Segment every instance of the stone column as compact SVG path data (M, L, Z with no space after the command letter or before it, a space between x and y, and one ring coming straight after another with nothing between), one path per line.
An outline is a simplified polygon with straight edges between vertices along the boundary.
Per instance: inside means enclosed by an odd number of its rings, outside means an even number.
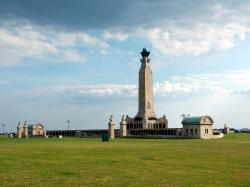
M120 123L120 137L124 137L127 136L127 128L126 130L127 123L126 123L124 115L123 114L122 119Z
M17 136L18 138L22 138L22 126L20 122L19 121L17 128Z
M23 130L25 139L26 138L28 138L28 130L27 121L25 121L24 123Z
M111 114L110 119L110 120L108 124L109 130L109 135L110 139L114 139L115 138L114 125L115 125L113 121L113 117Z

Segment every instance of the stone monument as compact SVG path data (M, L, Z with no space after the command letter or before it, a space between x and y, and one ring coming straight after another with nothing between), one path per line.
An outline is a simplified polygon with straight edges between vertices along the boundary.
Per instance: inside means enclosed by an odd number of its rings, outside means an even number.
M123 114L120 124L120 137L123 137L127 136L127 131L126 127L127 123L126 123L124 115Z
M113 121L113 117L111 114L110 119L110 120L108 124L109 130L109 135L110 139L114 139L115 137L115 132L114 125L115 125Z
M28 138L28 128L27 121L25 121L24 123L23 130L25 139L26 138Z
M168 122L165 114L162 118L157 118L153 108L153 77L149 56L150 52L145 48L142 49L141 55L142 57L140 61L141 62L141 66L139 72L139 76L138 97L138 111L135 117L133 118L127 116L125 120L127 124L127 129L163 129L168 128Z
M20 121L17 126L17 136L18 138L22 138L22 126Z

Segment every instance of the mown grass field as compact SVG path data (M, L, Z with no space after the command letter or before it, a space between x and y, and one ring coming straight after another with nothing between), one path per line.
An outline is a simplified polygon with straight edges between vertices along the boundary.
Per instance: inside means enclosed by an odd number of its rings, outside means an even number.
M55 139L14 139L0 138L0 186L104 186L181 186L185 187L190 186L250 186L250 134L231 134L222 139L213 140L155 139L116 139L108 143L102 143L100 139L79 139L75 138Z

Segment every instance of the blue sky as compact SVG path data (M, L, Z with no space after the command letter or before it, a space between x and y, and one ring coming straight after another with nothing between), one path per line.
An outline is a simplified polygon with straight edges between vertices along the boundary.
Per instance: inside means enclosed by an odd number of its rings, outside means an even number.
M151 61L154 79L154 91L155 111L158 116L167 115L170 127L181 127L181 114L200 115L210 114L214 119L215 127L222 128L225 122L231 127L237 128L250 127L248 122L250 117L250 42L250 3L246 1L188 1L150 1L146 0L130 1L78 1L58 1L0 0L0 123L5 123L7 130L14 131L18 121L26 120L30 123L42 122L49 129L63 129L67 127L66 120L71 119L70 129L85 129L106 128L109 116L113 114L117 127L123 114L134 116L137 111L137 95L138 73L140 65L140 51L144 46L151 51Z

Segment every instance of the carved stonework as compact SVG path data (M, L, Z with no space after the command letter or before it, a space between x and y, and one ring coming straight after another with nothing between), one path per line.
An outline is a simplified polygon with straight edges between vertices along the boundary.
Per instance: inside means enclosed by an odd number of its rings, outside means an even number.
M141 53L142 57L145 58L143 57L148 57L150 53L151 52L147 51L146 47L145 49L144 47Z
M153 100L153 77L150 63L150 59L148 58L150 53L146 48L143 48L142 52L141 53L142 57L141 62L141 66L139 72L139 77L138 98L138 111L135 117L133 118L132 118L128 116L127 115L125 120L127 124L127 129L163 129L168 128L168 121L166 115L160 118L157 118L156 114L154 113ZM129 131L126 132L129 133Z
M138 112L136 116L138 118L139 118L143 119L145 115L146 118L155 118L156 116L153 110L153 84L152 71L150 65L150 59L148 59L150 52L148 51L144 48L142 52L141 53L142 57L141 61L141 65L139 73L139 90L138 101L139 99L138 108Z

